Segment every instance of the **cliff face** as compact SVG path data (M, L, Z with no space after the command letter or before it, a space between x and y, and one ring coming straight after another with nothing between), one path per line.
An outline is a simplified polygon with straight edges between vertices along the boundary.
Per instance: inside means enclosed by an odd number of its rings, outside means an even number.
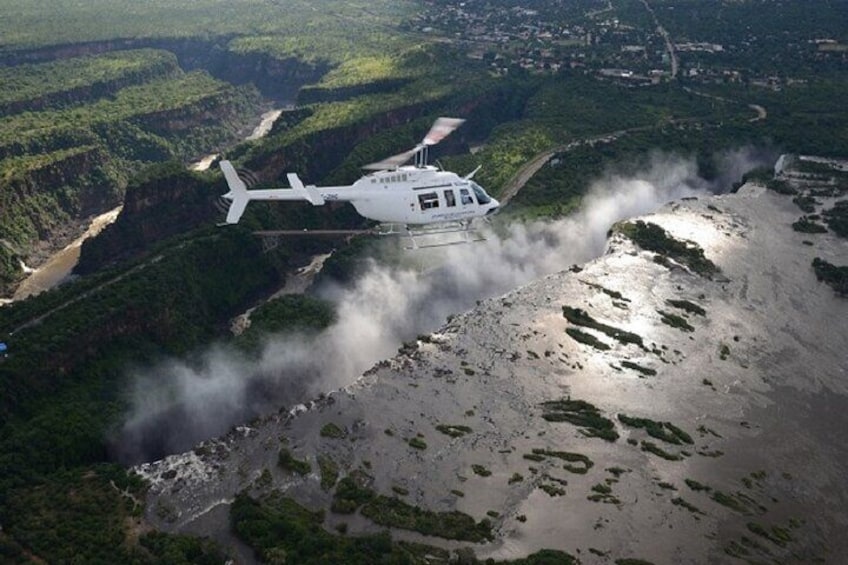
M145 178L141 178L128 187L124 200L124 206L116 221L101 232L97 237L86 240L83 244L79 262L74 271L79 274L88 274L108 263L121 261L145 251L153 243L180 233L185 233L202 224L211 224L221 214L214 205L216 197L223 189L199 175L187 171L177 162L154 167Z
M545 547L566 550L588 563L635 556L658 563L724 561L729 555L758 559L839 561L848 555L846 540L848 445L841 432L848 423L848 378L845 367L847 302L817 280L810 263L816 255L838 265L848 262L847 242L830 234L811 236L790 229L799 212L789 198L748 184L738 194L672 203L644 220L642 236L633 221L615 228L605 255L588 264L537 281L482 304L370 370L354 384L302 410L283 413L199 446L195 451L137 468L150 482L147 519L164 530L211 533L229 543L227 508L241 490L256 498L276 488L309 507L326 509L340 492L321 489L328 460L371 491L432 511L458 511L493 524L494 541L472 544L477 557L517 557ZM372 510L367 515L328 513L326 527L345 523L349 533L373 531L375 519L398 538L457 548L457 543L409 533L409 526ZM301 475L291 471L291 458L307 462L313 471Z
M329 70L329 65L305 63L294 58L278 59L266 53L253 52L239 53L227 49L228 36L217 40L183 39L124 39L63 45L0 54L0 61L8 65L41 62L129 49L151 48L165 50L175 54L181 67L186 70L202 69L219 79L238 85L252 83L267 97L280 101L292 102L301 86L316 81Z

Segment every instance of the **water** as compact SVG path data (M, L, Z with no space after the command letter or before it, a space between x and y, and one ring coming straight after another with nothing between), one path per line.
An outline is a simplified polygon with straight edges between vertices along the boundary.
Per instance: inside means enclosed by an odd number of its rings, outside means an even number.
M115 221L122 208L120 206L94 218L85 232L65 248L55 254L45 263L31 272L27 278L21 283L10 301L17 301L33 296L50 289L60 284L70 276L71 272L79 260L81 245L87 238L95 236L107 226Z

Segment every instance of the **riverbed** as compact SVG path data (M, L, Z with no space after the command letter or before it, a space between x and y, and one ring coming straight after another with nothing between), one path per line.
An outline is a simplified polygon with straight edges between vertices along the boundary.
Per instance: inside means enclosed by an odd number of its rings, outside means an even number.
M88 238L95 236L107 226L114 222L123 207L119 206L93 218L85 232L67 246L49 258L47 262L32 271L29 275L20 285L12 297L11 301L21 300L36 295L60 284L68 278L79 259L82 242Z

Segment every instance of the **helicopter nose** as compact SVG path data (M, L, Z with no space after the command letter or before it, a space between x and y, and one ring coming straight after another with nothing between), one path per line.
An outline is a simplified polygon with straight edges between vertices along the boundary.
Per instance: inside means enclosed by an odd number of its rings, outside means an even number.
M495 199L491 199L488 210L486 211L486 215L489 216L489 215L493 215L499 210L500 206L499 202Z

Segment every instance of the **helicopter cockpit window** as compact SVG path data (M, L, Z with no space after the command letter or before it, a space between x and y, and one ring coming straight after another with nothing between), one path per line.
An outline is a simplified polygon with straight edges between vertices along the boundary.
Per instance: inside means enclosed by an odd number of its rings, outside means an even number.
M476 182L470 181L469 183L473 190L479 204L484 205L490 203L491 199L482 188Z
M429 192L431 193L420 194L418 197L421 209L424 210L431 209L439 207L439 203L438 196L436 192Z
M467 188L460 188L460 200L463 205L474 204L474 201Z
M452 207L456 206L456 199L455 194L453 190L445 190L444 193L445 198L447 207Z

